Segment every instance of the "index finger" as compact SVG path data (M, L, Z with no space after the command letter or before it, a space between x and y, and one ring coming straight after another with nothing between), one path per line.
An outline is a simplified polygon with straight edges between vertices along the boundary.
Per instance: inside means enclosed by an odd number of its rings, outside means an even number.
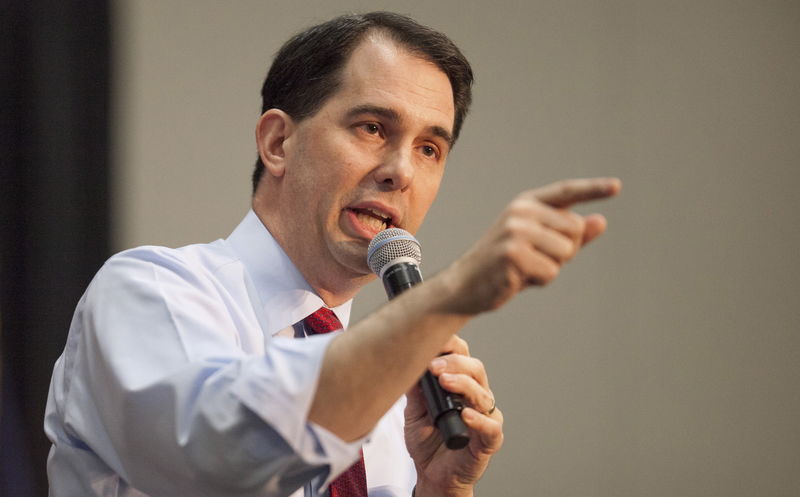
M565 208L577 203L606 198L616 195L621 189L621 181L616 178L587 178L583 179L571 179L559 181L531 191L532 195L538 200L555 208Z

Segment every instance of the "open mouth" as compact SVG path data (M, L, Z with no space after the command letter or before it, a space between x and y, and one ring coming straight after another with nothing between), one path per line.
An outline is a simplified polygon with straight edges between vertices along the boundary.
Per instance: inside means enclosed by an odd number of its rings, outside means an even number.
M393 226L392 223L392 218L381 212L375 209L365 208L352 208L351 211L355 213L356 217L361 224L373 231L378 232Z

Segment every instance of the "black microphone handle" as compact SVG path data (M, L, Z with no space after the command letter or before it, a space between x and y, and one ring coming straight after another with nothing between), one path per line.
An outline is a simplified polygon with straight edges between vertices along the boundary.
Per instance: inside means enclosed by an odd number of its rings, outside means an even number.
M430 415L439 430L447 448L453 450L464 448L469 442L469 433L460 415L463 405L463 400L460 395L454 394L442 388L438 380L439 379L427 370L419 382ZM417 265L409 262L400 262L387 268L382 278L387 295L390 300L423 280Z

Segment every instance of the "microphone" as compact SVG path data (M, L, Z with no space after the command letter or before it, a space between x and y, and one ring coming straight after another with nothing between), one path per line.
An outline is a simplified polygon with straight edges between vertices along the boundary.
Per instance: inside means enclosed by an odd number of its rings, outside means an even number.
M378 233L369 244L367 258L369 268L382 279L387 295L390 300L406 290L423 281L419 266L421 259L420 243L407 231L397 228L389 228ZM463 408L463 401L460 395L454 394L442 388L437 378L427 370L419 382L430 415L439 430L447 448L453 450L464 448L469 442L468 430L460 416L460 412Z

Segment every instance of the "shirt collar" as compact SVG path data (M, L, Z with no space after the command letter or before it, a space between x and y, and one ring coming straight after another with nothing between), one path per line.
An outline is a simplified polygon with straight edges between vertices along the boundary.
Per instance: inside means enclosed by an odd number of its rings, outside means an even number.
M301 320L325 305L323 301L310 286L282 248L257 216L252 209L226 240L244 266L252 280L261 302L265 326L265 333L271 335ZM331 309L346 329L349 321L352 299Z

